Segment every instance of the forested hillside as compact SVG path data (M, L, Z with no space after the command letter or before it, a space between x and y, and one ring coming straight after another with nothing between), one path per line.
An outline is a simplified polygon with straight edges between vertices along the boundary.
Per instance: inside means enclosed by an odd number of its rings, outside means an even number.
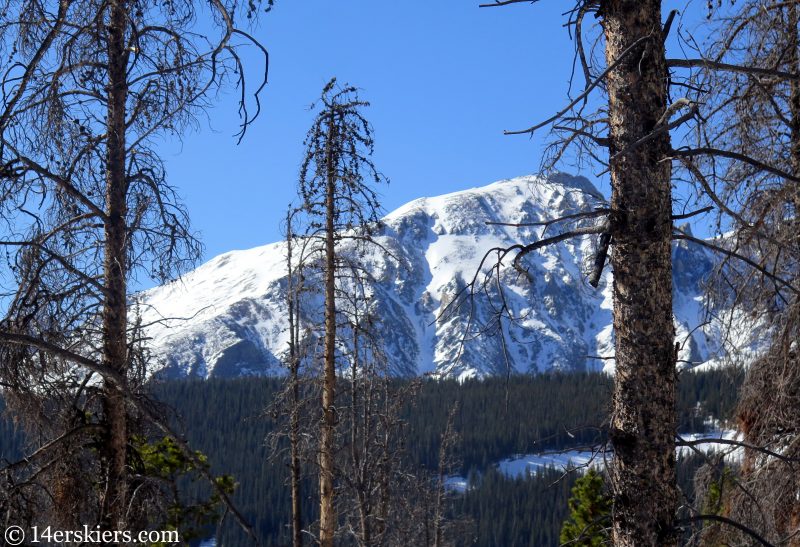
M502 378L460 383L453 380L424 382L416 400L403 412L408 425L405 443L412 465L436 471L440 439L453 403L461 402L455 425L460 439L453 453L458 465L453 471L472 478L472 487L465 496L452 496L451 519L467 519L459 525L457 537L477 537L479 542L462 545L557 545L558 534L567 510L566 504L574 476L568 475L562 483L555 480L564 474L557 470L527 479L511 479L492 470L492 463L514 454L559 449L604 442L612 380L606 374L594 373L512 377L508 382ZM280 544L287 541L289 514L287 471L284 462L269 462L264 441L273 422L263 412L281 383L273 378L199 381L173 381L153 386L155 395L179 411L191 444L208 455L217 473L233 473L239 484L235 500L246 514L253 517L262 534ZM729 418L734 407L741 375L730 370L682 374L679 393L681 430L703 430L702 417ZM316 504L305 498L305 514L314 519ZM242 534L232 525L225 528L227 534ZM683 485L691 484L691 475L686 472ZM314 492L309 480L305 492Z
M566 502L575 477L557 469L529 478L510 478L497 471L492 464L514 454L560 449L604 442L612 379L602 373L514 376L507 382L503 377L479 381L425 381L416 399L402 413L408 424L405 444L412 466L436 471L440 438L451 406L457 401L461 402L455 425L460 438L452 454L458 464L453 472L469 477L470 485L465 494L451 494L449 513L455 535L463 545L557 545L558 534L567 510ZM205 381L171 381L151 386L156 398L175 409L180 417L178 429L184 431L192 447L206 453L216 474L232 474L238 484L234 498L239 508L252 520L268 544L280 545L288 541L289 504L286 463L270 460L265 440L274 426L267 408L282 384L279 379L249 378ZM742 375L729 370L681 374L680 391L680 423L683 431L702 431L704 418L729 419ZM19 454L20 439L7 419L0 423L2 455L10 459ZM317 509L312 480L306 478L304 504L305 515L313 519ZM187 500L207 493L207 487L200 483L183 483ZM247 541L231 521L224 527L224 536L233 539L232 546ZM685 471L681 483L690 486L691 474Z

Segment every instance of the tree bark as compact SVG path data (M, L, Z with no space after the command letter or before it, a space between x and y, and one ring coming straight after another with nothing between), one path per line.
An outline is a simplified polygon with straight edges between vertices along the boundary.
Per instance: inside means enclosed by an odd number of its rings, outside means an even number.
M127 82L127 59L125 30L127 23L127 6L124 0L111 1L108 31L108 84L106 172L106 212L104 254L105 297L102 314L103 330L103 364L126 378L128 365L127 330L127 306L126 197L127 193L125 135L126 103L128 91ZM127 503L127 415L124 396L118 387L107 381L104 385L104 407L108 438L105 446L108 477L107 494L105 506L104 525L111 529L125 530Z
M614 246L612 255L614 307L613 320L616 337L616 375L611 432L614 454L611 472L613 499L613 542L617 546L678 545L674 519L678 498L675 469L675 405L676 355L672 314L671 235L671 164L667 159L671 146L668 132L662 132L643 145L616 157L611 163L612 200L611 231ZM611 157L652 132L667 107L667 68L662 37L661 1L606 0L600 6L606 41L606 62L611 66L634 41L642 40L608 76Z
M335 196L337 171L336 167L336 127L335 112L331 112L328 130L326 157L327 180L326 185L325 265L325 331L323 365L322 414L319 463L320 493L320 546L325 547L332 547L336 528L336 516L334 502L334 462L336 417L335 412L335 388L336 378L335 361L336 331L335 273Z

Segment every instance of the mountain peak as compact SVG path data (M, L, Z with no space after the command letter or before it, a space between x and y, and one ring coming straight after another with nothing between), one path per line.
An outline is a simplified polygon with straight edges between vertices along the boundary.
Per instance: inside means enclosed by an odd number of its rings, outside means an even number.
M507 368L518 373L599 368L610 361L587 360L587 355L612 355L610 284L607 271L597 291L587 285L583 271L595 254L590 238L568 240L527 255L525 262L531 276L519 276L509 267L501 272L503 299L515 320L499 329L493 315L499 295L494 282L466 305L441 314L475 274L488 250L534 241L543 236L542 228L534 226L510 226L496 223L531 224L606 205L604 197L588 179L559 173L546 178L527 175L453 193L417 199L386 215L377 247L363 257L371 275L372 312L380 319L377 329L393 373L406 376L424 373L460 377L506 373ZM222 254L175 282L143 293L143 323L154 325L149 330L161 374L172 376L207 376L282 373L281 361L287 349L285 244L279 242L248 250ZM704 337L696 307L684 306L686 313L677 319L683 330ZM687 288L676 293L691 298L703 271L692 269L680 277ZM300 318L314 333L312 311ZM309 295L311 308L321 308L320 295ZM551 226L547 234L562 227ZM705 359L700 353L691 359Z
M547 178L548 182L559 184L565 187L579 190L600 200L605 201L605 197L587 177L571 175L563 172L558 172L551 175Z

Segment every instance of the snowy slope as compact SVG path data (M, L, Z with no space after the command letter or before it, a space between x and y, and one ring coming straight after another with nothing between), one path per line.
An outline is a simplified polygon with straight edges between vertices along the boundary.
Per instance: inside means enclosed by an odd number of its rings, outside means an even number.
M521 275L507 263L500 274L505 301L516 320L497 326L492 311L499 301L494 282L485 294L443 316L439 315L473 276L487 250L530 242L543 237L543 228L489 225L485 222L531 223L605 206L603 197L586 178L557 174L546 181L530 175L446 195L417 199L387 215L378 238L385 251L375 249L365 257L373 277L374 305L393 372L401 375L430 374L463 377L504 373L508 367L519 372L613 368L613 361L586 358L613 354L610 277L606 271L598 289L588 286L582 273L594 254L592 238L571 239L531 254L524 260L530 276ZM164 375L205 377L281 373L280 360L286 350L285 279L285 246L280 242L253 249L222 254L173 283L142 293L143 320L149 327L158 368ZM712 266L707 254L682 242L673 249L676 262L674 279L677 339L682 345L680 359L698 364L709 359L718 346L711 327L702 328L701 281ZM484 335L463 337L467 324ZM558 233L559 227L551 225L544 237Z
M598 449L594 451L585 449L578 449L544 452L520 455L499 461L496 466L504 475L511 477L522 477L528 475L534 475L545 469L552 469L563 471L576 468L583 469L590 468L600 469L605 468L614 456L613 451L610 447L606 450ZM685 458L694 454L698 451L705 454L714 453L723 455L727 461L740 461L743 457L743 448L719 442L720 441L741 441L741 433L735 430L713 430L706 433L694 433L682 434L680 440L699 443L692 446L678 446L676 452L677 458ZM464 480L460 477L454 477L450 480L455 484L459 479Z

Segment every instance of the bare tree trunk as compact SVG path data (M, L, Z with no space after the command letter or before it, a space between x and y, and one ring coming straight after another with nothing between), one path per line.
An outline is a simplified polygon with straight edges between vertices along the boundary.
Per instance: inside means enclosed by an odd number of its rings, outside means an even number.
M108 81L106 183L106 211L104 254L105 297L102 315L103 327L103 364L126 377L128 364L127 347L127 302L126 201L127 185L126 174L125 125L127 92L127 60L125 30L127 23L127 8L124 0L111 2L108 30ZM123 395L117 387L106 383L104 405L106 424L108 428L107 450L108 480L104 525L117 530L125 530L127 501L127 414Z
M391 455L392 445L391 432L389 427L384 427L382 435L382 445L380 453L381 461L378 480L379 494L375 530L375 544L382 544L387 530L387 522L389 517L391 492L390 491L390 484L392 480L392 474ZM389 383L384 381L381 387L387 406L390 404ZM378 387L374 385L374 376L370 390L370 397L374 396L375 389ZM368 400L365 404L365 411L373 404ZM381 434L375 427L375 433L370 433L370 436ZM387 421L391 418L389 413L392 411L387 410Z
M306 154L300 168L299 190L302 197L304 210L309 216L312 240L319 241L318 235L324 235L324 244L313 250L322 253L324 284L324 312L325 332L324 337L320 429L318 454L320 509L319 543L324 547L332 547L338 524L335 501L335 459L337 448L336 430L338 417L335 405L337 329L336 279L340 265L336 251L337 240L349 236L337 234L337 230L348 231L363 228L368 240L369 232L366 228L377 221L379 206L376 193L365 183L364 173L369 172L369 179L375 182L386 180L375 168L370 158L373 150L372 128L358 110L369 103L358 100L355 87L349 86L339 87L334 77L323 88L321 99L324 109L316 118L305 140ZM341 292L341 296L352 296L352 293Z
M444 517L445 487L447 475L449 471L449 462L450 452L455 442L455 417L458 410L458 403L456 402L450 409L444 432L441 437L438 466L438 479L435 497L434 520L433 524L434 528L433 547L442 547L444 538L444 529L443 531Z
M386 532L387 528L386 524L389 516L391 471L390 464L390 444L389 433L387 429L384 434L384 443L382 455L381 454L382 462L380 468L380 475L379 482L380 492L379 505L377 517L376 533L377 537L382 539Z
M300 463L299 434L299 410L300 400L297 363L295 363L291 372L292 408L290 420L290 439L291 453L290 457L291 481L292 532L293 542L293 547L301 547L303 543L302 536L302 516L301 501L300 478L301 474Z
M289 348L289 378L291 394L290 405L289 441L290 445L290 479L292 522L292 541L293 547L302 547L302 518L300 480L299 416L300 411L299 372L299 326L298 309L300 287L294 281L295 270L292 263L292 252L294 236L292 230L292 217L291 212L287 216L287 265L288 273L287 284L289 333L290 337Z
M791 161L792 173L795 177L800 176L800 80L790 80L790 97L789 106L791 118ZM798 10L797 2L790 2L788 6L789 37L790 43L788 64L789 72L800 75L800 28L800 17ZM796 182L786 182L794 185L795 190L792 194L794 208L796 232L796 242L800 236L800 185Z
M790 96L789 105L791 128L791 173L796 177L800 177L800 81L793 79L790 83ZM789 46L788 71L795 74L800 74L800 15L797 2L790 2L788 6L788 32ZM793 190L790 195L794 211L793 228L793 237L790 241L791 252L800 257L800 183L787 181L786 184L793 185ZM787 522L783 523L785 527L782 535L792 537L792 530L800 530L800 498L796 496L788 500L791 505L787 512L790 516ZM789 398L788 393L797 388L797 374L789 376L795 382L780 382L783 392L779 396ZM788 543L789 547L800 547L800 537L795 536ZM796 296L791 306L798 307L798 300ZM790 469L789 473L796 472ZM784 360L783 367L787 364ZM795 435L795 441L799 438ZM799 272L795 271L796 277Z
M613 541L618 546L677 545L674 521L678 500L675 470L675 354L672 312L671 239L671 165L669 160L670 142L668 133L664 132L645 144L615 158L611 166L612 196L612 237L615 244L612 255L614 307L613 322L616 335L616 376L611 434L615 454L611 472L614 507L613 516ZM661 2L657 0L610 0L600 3L606 42L606 60L609 65L626 56L608 76L610 130L610 153L612 157L653 130L666 109L667 75L661 23Z
M327 162L325 250L325 331L323 364L322 413L319 462L320 492L320 546L325 547L333 547L333 541L336 528L336 518L334 502L334 473L335 429L336 422L335 409L335 385L336 381L335 358L336 333L335 270L335 197L337 168L336 153L336 135L335 112L331 112L327 144L326 158Z
M370 413L367 397L366 373L363 374L363 398L364 404L363 413L360 417L357 411L359 402L359 346L360 324L357 311L354 311L355 316L353 326L353 343L351 367L351 402L350 437L350 462L353 478L358 507L360 532L359 545L371 545L371 538L369 522L371 510L369 503L369 494L366 490L367 477L365 477L365 470L369 456L369 445L370 435L368 428ZM364 429L359 437L358 423L360 418L364 420Z

